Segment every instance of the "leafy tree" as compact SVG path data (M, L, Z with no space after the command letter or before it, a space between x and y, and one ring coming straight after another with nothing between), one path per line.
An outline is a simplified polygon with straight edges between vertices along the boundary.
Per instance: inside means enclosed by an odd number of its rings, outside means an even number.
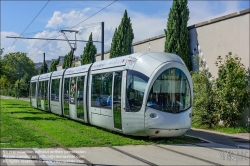
M44 70L44 63L41 67L40 70L40 74L47 73L48 71L48 67L46 61L45 64L45 73Z
M70 63L72 54L72 50L67 54L65 55L63 64L62 68L64 69L72 67L70 65Z
M173 53L179 55L183 60L190 71L192 70L190 55L189 42L189 32L187 28L187 24L189 17L189 10L187 5L188 1L186 0L173 0L173 4L169 14L167 26L167 29L165 29L166 40L165 45L165 52Z
M196 126L203 126L210 127L210 128L217 125L219 121L219 117L217 112L215 108L215 98L214 81L213 81L211 73L205 69L205 64L202 59L200 59L197 55L197 62L199 62L200 67L201 71L195 71L191 72L192 76L193 84L193 92L194 96L193 109L193 121L192 123Z
M5 76L7 75L2 75L2 77L0 79L0 85L1 89L9 89L7 88L11 87L11 85L7 77Z
M82 65L87 64L93 63L95 59L95 57L94 57L97 52L96 46L94 45L92 41L93 41L92 38L92 31L91 34L90 34L88 42L84 48L83 55L81 57L81 63Z
M60 58L58 58L58 59L53 61L50 66L49 71L50 72L57 71L56 65L57 66L59 64Z
M110 52L110 58L112 58L127 55L131 53L131 47L134 36L132 26L130 19L127 14L127 11L125 10L123 17L119 26L118 29L116 29L113 37Z
M250 102L249 97L250 99L250 94L248 90L248 72L240 61L242 60L237 55L233 56L231 52L229 52L224 61L220 55L217 59L216 64L218 67L218 77L216 83L216 91L215 95L217 96L216 107L220 115L220 119L223 120L223 124L228 127L234 127L238 125L239 121L242 117L242 112L249 106Z
M25 86L27 87L22 90L27 94L29 90L29 82L32 76L37 75L37 71L35 70L35 66L32 60L29 57L28 58L26 53L18 52L13 52L15 53L10 53L4 56L2 60L3 67L2 65L3 71L3 77L0 81L1 81L0 86L1 89L7 88L9 89L10 88L13 93L10 94L14 95L15 90L14 89L18 87L17 84L15 85L16 82L18 82L19 74L18 76L19 66L20 68L20 80L23 80L23 84L27 85Z

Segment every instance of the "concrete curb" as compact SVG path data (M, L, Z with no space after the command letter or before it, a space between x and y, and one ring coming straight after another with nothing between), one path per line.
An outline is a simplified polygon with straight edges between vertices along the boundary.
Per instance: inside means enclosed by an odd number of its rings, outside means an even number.
M215 131L207 130L203 129L191 128L192 130L197 131L202 131L210 133L218 134L228 136L239 138L244 139L246 139L246 137L235 134L229 134ZM250 133L243 133L249 136L248 138L250 141Z
M206 139L204 139L200 137L193 136L186 134L184 135L186 136L199 139L206 142L211 143L215 143Z

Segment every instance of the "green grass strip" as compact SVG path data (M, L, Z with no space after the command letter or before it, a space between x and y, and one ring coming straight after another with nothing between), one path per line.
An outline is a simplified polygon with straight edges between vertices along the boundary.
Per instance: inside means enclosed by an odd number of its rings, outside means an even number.
M190 138L193 142L198 140L188 137L184 136L176 138L153 139L149 139L145 137L138 137L128 136L103 129L101 128L78 122L72 120L39 110L30 107L28 102L18 100L14 99L6 99L1 101L3 107L7 109L2 109L2 115L1 119L3 126L1 138L5 138L0 142L11 142L5 139L10 138L14 135L18 135L21 131L21 136L17 136L23 138L20 139L11 140L12 144L1 144L1 147L11 148L16 147L52 147L57 145L33 129L32 129L19 119L14 116L15 115L21 118L39 130L45 133L66 147L87 147L106 146L106 144L111 146L128 145L136 145L161 144L171 144L186 143L183 141L190 141ZM31 140L33 141L27 141L26 139ZM10 111L13 115L9 114ZM91 140L93 139L98 141Z

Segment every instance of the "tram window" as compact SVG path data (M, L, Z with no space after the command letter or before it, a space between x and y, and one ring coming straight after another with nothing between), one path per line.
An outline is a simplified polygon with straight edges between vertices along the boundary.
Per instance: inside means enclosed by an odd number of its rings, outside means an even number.
M83 106L84 100L84 82L85 78L84 80L85 77L83 76L79 76L77 79L77 104L76 103L77 111L77 118L79 118L83 120L84 120L84 104Z
M45 82L47 81L40 81L39 83L39 87L38 85L39 89L38 93L39 91L38 95L38 98L42 100L46 99L45 98Z
M33 98L37 97L35 96L36 92L36 82L32 82L31 85L31 97Z
M41 108L41 104L42 96L43 82L39 81L41 82L38 82L38 101L37 103L38 105L37 104L38 108L42 109Z
M92 106L97 107L111 108L112 90L112 83L113 73L104 73L102 74L97 74L92 76L92 84L91 101L92 101L91 104Z
M60 79L52 79L51 88L51 100L54 101L59 101L59 91L60 83Z
M126 93L126 111L129 112L138 112L141 108L143 101L144 94L149 78L143 74L139 72L131 70L128 70L127 74Z
M147 102L147 106L165 112L173 113L177 113L183 111L187 109L191 106L191 96L190 87L186 76L182 70L176 68L172 68L166 70L158 76L151 89L148 98Z
M48 81L44 81L44 89L43 93L44 95L43 100L44 98L44 106L45 110L49 111L48 110L48 97L47 99L48 95Z
M76 94L77 82L77 77L72 77L70 80L70 104L75 104L76 102L75 103L76 99L77 93Z
M98 107L100 106L99 99L99 98L101 94L101 88L102 74L95 74L97 75L93 75L92 77L92 81L91 96L91 106L93 107L98 106Z

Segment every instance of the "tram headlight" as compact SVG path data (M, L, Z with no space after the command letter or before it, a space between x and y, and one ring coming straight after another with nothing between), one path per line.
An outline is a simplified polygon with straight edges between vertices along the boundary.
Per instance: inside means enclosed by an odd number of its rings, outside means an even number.
M156 118L157 116L157 114L153 113L151 113L150 116L152 118Z

